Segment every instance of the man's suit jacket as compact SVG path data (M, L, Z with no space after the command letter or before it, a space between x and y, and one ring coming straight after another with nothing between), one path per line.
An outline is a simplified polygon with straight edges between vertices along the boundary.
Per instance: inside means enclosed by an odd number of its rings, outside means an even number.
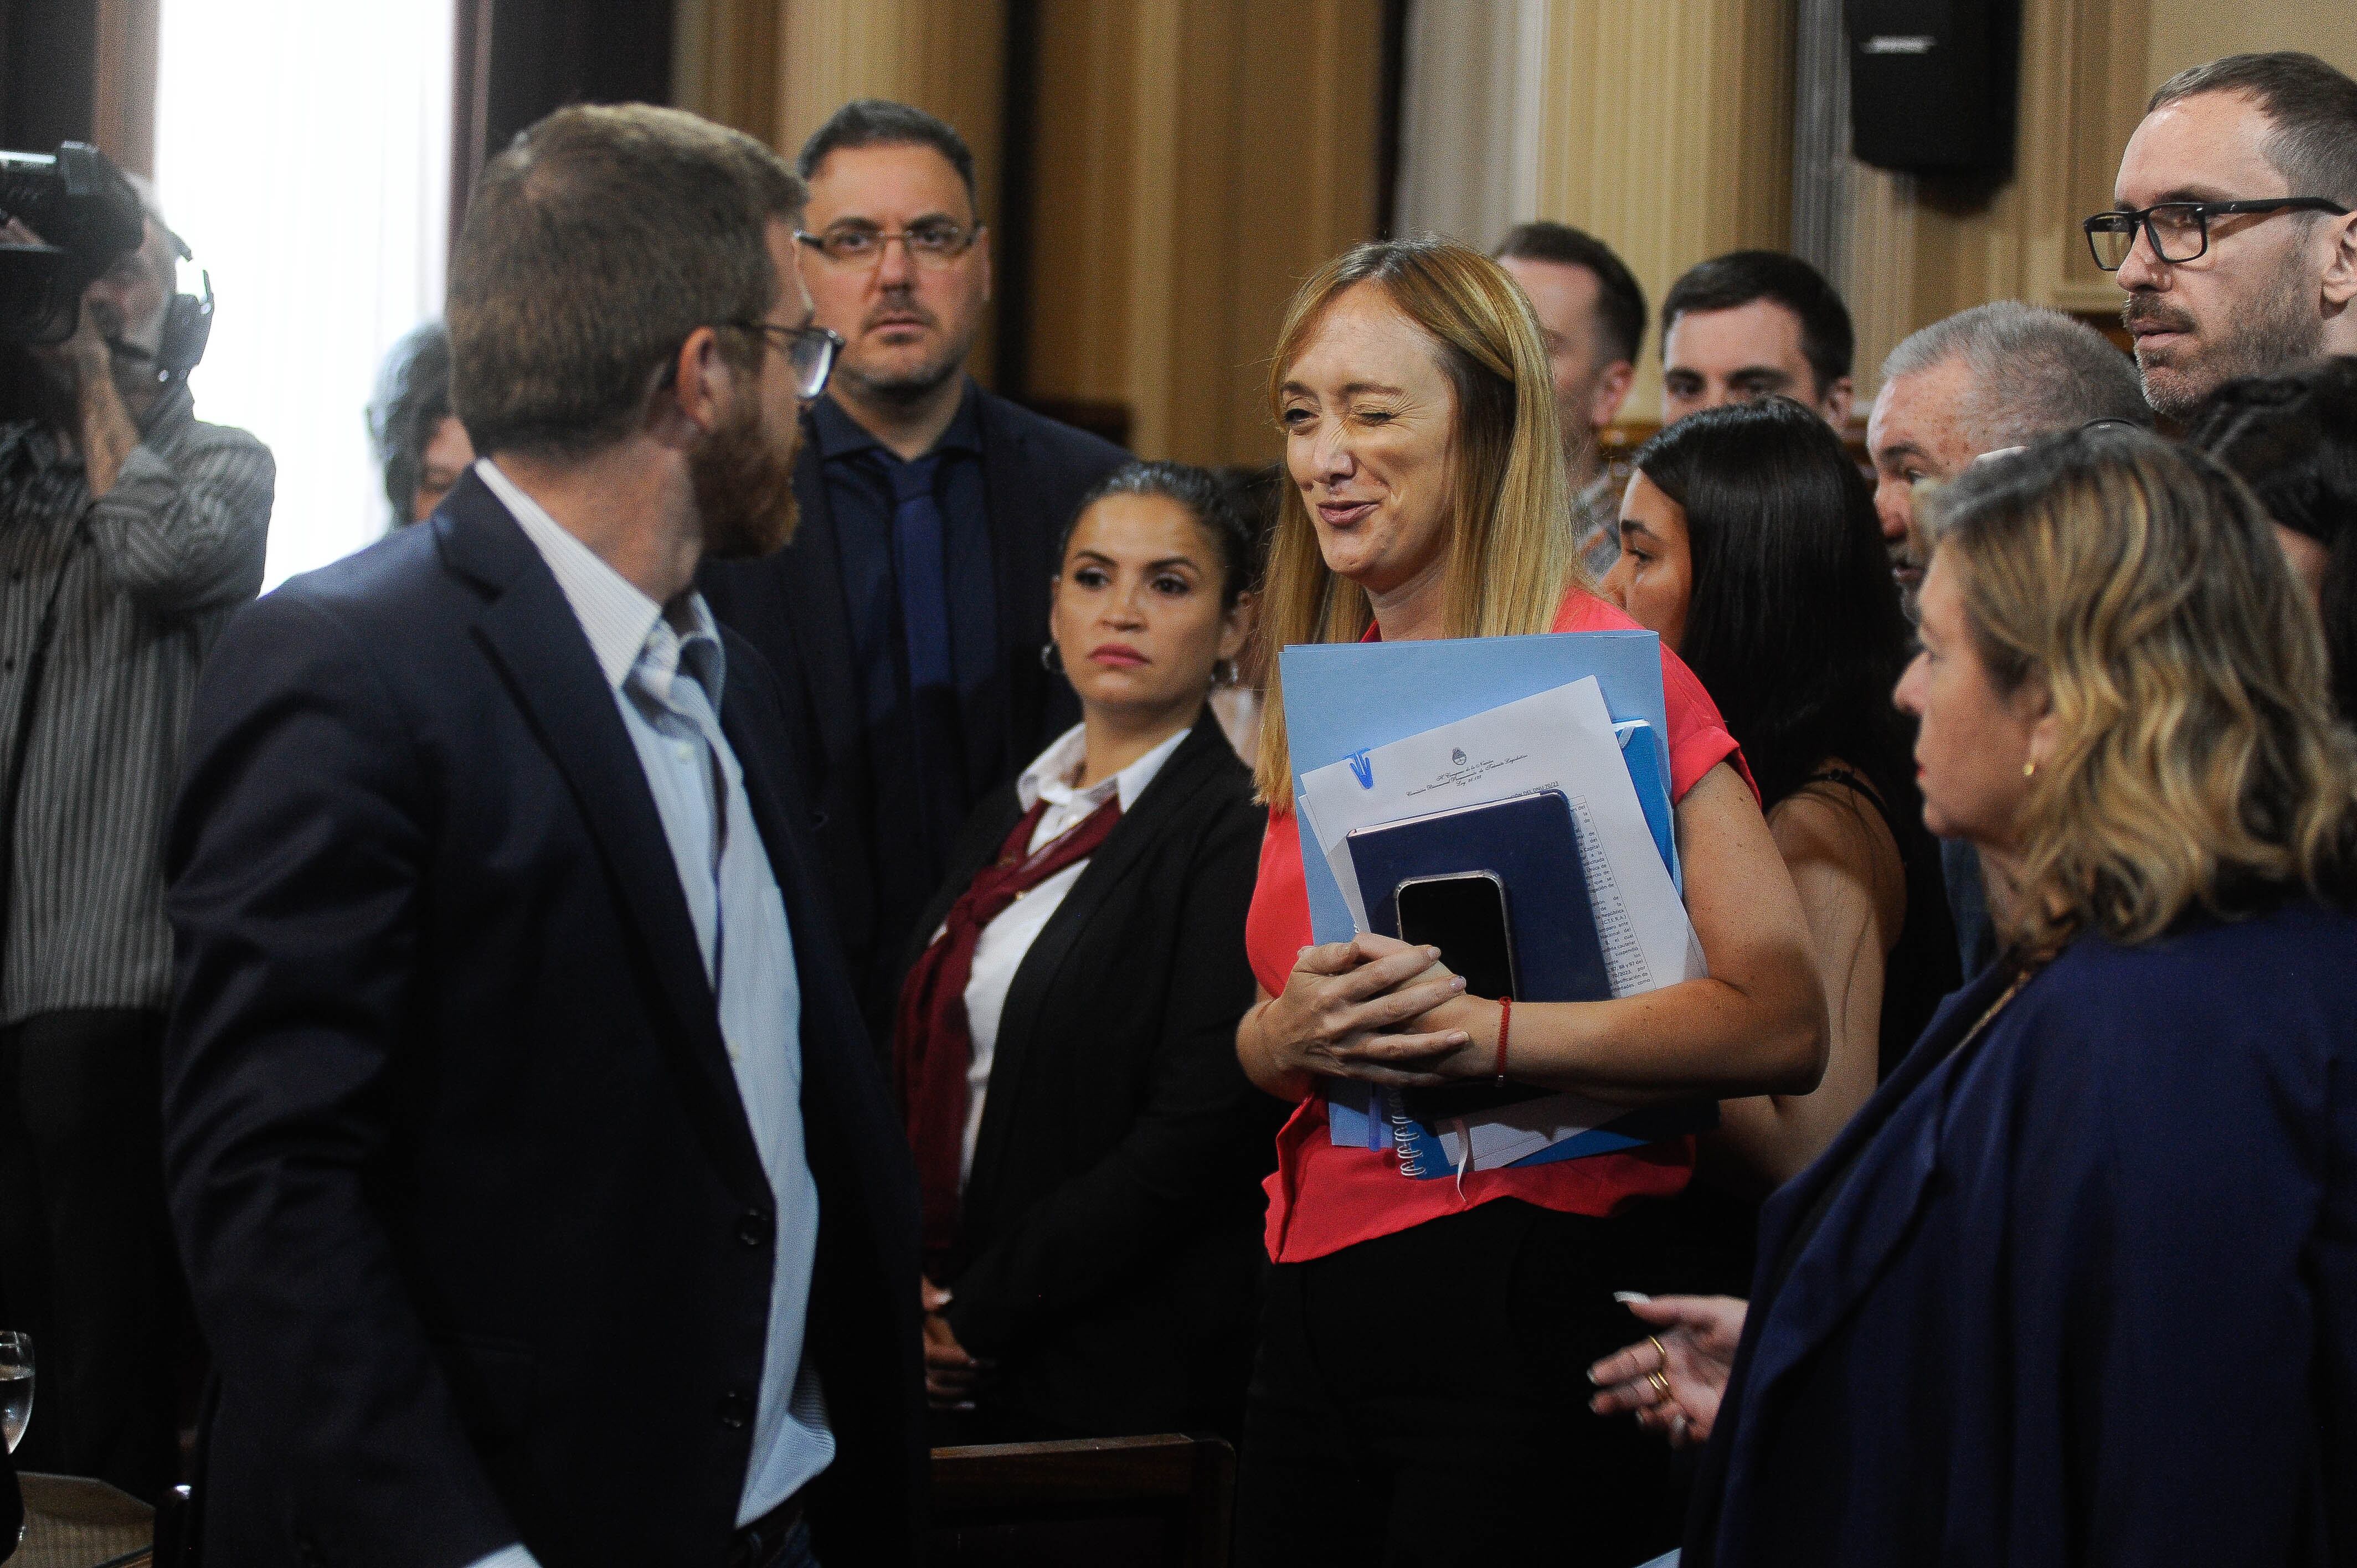
M956 1253L942 1283L954 1288L948 1320L970 1352L999 1361L985 1405L1044 1430L1111 1435L1237 1425L1256 1331L1265 1202L1260 1182L1275 1164L1275 1133L1290 1109L1254 1089L1236 1062L1234 1031L1255 992L1243 941L1266 812L1253 803L1250 775L1207 712L1101 845L1017 967L1002 1012ZM923 917L928 936L1012 831L1023 810L1011 782L978 808L959 843L952 875Z
M166 1066L167 1170L175 1225L222 1388L208 1429L202 1507L208 1561L221 1568L321 1563L456 1568L520 1535L544 1565L721 1562L748 1465L771 1288L775 1204L744 1113L671 851L638 756L577 618L534 547L480 480L469 475L433 519L257 601L233 621L202 680L167 855L180 959ZM914 1184L903 1137L866 1044L810 857L771 677L743 641L728 637L722 717L784 900L801 985L802 1111L822 1207L807 1347L822 1375L840 1452L811 1500L819 1547L830 1563L908 1561L921 1524L922 1446Z
M1787 1564L2357 1564L2357 918L2299 901L2232 924L2197 918L2164 939L2127 948L2084 935L2022 988L1975 1040L1968 1035L2009 982L1996 965L1950 999L1915 1049L1820 1159L1771 1197L1761 1215L1760 1262L1743 1337L1694 1493L1684 1561L1693 1568Z
M915 798L898 778L909 755L897 736L875 735L866 723L847 598L843 586L838 532L813 429L807 419L793 482L801 523L789 547L759 562L707 562L700 580L716 616L753 643L777 671L791 714L795 747L817 804L819 860L842 918L842 933L862 1003L879 1047L888 1039L900 953L942 873L905 826ZM968 779L983 780L975 796L1012 776L1079 717L1069 684L1040 663L1059 541L1084 493L1130 456L1115 446L977 389L976 405L992 542L999 657L997 678L966 701L963 727L969 736L996 737L987 757L968 759Z

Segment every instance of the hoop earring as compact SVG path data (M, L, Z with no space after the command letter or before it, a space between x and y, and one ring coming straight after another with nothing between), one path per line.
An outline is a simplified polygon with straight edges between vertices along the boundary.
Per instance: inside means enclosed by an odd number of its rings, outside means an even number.
M1214 688L1232 687L1237 684L1237 672L1232 660L1223 659L1215 660L1211 672L1212 684Z
M1060 649L1052 639L1042 644L1039 653L1039 661L1043 669L1050 673L1060 673L1062 670Z

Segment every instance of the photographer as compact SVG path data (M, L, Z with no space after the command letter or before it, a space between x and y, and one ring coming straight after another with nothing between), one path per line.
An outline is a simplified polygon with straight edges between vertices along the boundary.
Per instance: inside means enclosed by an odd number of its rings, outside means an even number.
M161 1200L158 1051L172 970L159 849L199 663L233 611L260 589L275 468L265 446L244 432L196 423L185 371L201 350L203 315L192 298L176 307L175 254L186 252L148 203L142 242L114 257L83 292L78 329L53 348L0 349L0 1320L33 1334L41 1358L40 1410L17 1456L28 1468L94 1475L148 1498L173 1479L177 1455L172 1340L183 1311ZM10 246L42 242L20 220L0 231Z

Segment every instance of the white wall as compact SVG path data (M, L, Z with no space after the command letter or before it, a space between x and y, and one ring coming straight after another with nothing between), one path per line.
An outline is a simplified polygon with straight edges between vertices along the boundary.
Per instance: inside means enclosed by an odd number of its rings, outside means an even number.
M1432 230L1486 252L1514 224L1537 216L1542 99L1548 13L1545 0L1411 0L1403 83L1400 170L1395 202L1395 228L1403 233Z
M454 44L453 1L165 0L162 9L156 156L158 187L167 217L196 252L181 286L195 289L198 266L210 271L219 305L207 357L190 379L199 419L246 427L273 447L278 472L267 581L328 563L381 535L389 513L367 438L363 413L382 353L404 331L441 308L447 248Z

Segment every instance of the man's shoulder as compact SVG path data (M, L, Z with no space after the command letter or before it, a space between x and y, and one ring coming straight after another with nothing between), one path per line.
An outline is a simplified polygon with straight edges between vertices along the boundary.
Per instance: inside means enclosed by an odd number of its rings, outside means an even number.
M393 650L420 640L442 625L463 592L444 563L429 523L399 528L375 542L324 566L296 575L239 612L238 620L257 623L337 625L364 647Z
M195 402L184 386L164 388L154 406L140 416L143 442L161 450L188 454L248 455L266 463L275 462L267 445L249 431L236 425L210 423L197 417Z
M996 440L1011 442L1020 446L1030 462L1085 473L1084 485L1133 459L1133 454L1098 435L1045 415L977 386L977 410L986 447Z
M258 455L266 460L272 458L271 449L262 439L242 427L191 419L183 428L178 438L189 445L217 450L241 450Z

